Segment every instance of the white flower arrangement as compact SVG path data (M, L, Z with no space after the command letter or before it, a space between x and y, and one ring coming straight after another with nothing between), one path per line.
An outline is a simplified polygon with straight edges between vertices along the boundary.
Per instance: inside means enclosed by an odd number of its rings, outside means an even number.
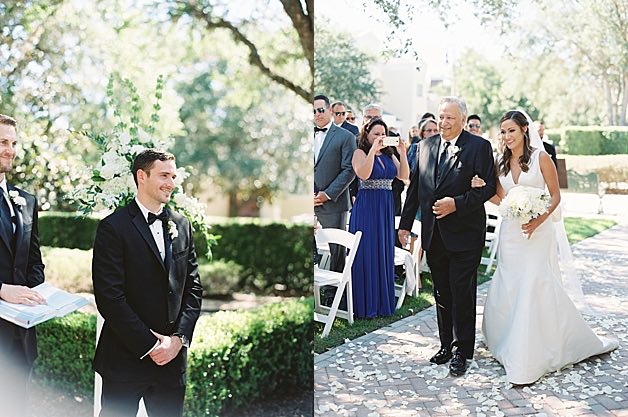
M156 138L154 125L142 126L139 121L140 100L134 85L128 80L122 80L132 96L131 100L134 104L128 121L122 119L123 111L117 108L114 114L120 120L110 134L94 134L90 132L80 132L84 135L94 140L102 154L99 162L86 170L86 176L92 179L76 189L71 199L78 204L84 215L97 211L106 210L112 211L128 204L135 198L137 189L132 174L132 164L137 155L147 149L168 149L172 143L171 139ZM211 260L211 246L216 244L216 239L209 231L210 227L202 204L195 198L186 195L182 184L189 175L183 167L178 167L175 181L176 187L167 206L171 209L184 215L189 219L194 230L199 230L207 242L207 256ZM158 103L163 87L163 76L158 79L155 95L157 102L153 107L156 111L160 108ZM109 81L107 92L110 106L116 107L117 103L113 96L113 75ZM178 236L176 225L171 220L168 231L172 239ZM155 123L160 119L155 112L151 117L151 121Z
M15 190L10 190L9 192L9 196L16 206L21 209L22 207L26 206L27 203L25 198L19 195L19 192Z
M461 150L462 149L455 145L454 145L448 148L448 154L450 158L458 154Z
M517 186L512 188L501 202L499 206L499 211L502 216L507 219L516 219L522 224L528 223L532 219L537 217L546 211L550 204L550 195L543 189L533 187Z

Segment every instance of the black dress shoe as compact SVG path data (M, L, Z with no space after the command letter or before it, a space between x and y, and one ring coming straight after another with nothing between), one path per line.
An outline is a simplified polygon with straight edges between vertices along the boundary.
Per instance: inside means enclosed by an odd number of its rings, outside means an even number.
M439 365L447 363L452 357L452 353L450 349L445 348L441 348L431 359L430 357L430 362L434 363Z
M454 376L460 376L465 374L468 367L467 359L459 352L455 352L451 361L450 366L450 374Z

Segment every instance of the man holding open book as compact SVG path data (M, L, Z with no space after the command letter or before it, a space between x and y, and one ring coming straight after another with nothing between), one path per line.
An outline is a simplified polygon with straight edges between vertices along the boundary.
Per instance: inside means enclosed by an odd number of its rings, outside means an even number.
M16 122L13 118L0 114L0 299L10 303L28 305L45 304L45 299L37 292L30 289L44 282L44 268L39 247L37 202L34 196L16 188L7 182L5 174L11 171L16 153L17 135ZM24 328L0 318L0 407L3 416L27 416L28 392L28 384L33 363L37 356L37 348L35 328Z

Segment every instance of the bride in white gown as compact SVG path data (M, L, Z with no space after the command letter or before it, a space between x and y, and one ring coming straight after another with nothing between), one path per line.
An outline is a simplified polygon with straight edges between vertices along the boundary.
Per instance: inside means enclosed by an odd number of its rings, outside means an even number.
M484 309L483 331L485 343L496 359L504 366L508 381L514 384L531 384L545 374L595 355L610 351L617 347L617 341L597 336L587 324L562 287L555 232L550 216L560 203L560 194L555 166L544 150L537 133L527 127L532 123L521 111L508 111L500 121L500 130L505 148L496 170L498 175L497 194L490 200L498 204L512 188L518 185L543 189L547 188L551 197L550 206L546 212L522 226L517 220L503 220L500 232L497 269L492 279ZM532 143L538 147L530 146L531 133L533 139Z

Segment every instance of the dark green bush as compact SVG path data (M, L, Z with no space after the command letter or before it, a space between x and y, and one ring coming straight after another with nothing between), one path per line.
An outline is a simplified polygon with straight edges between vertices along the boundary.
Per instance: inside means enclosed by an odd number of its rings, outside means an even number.
M212 233L222 236L218 245L212 249L214 259L220 259L233 261L244 268L239 287L246 291L251 291L257 293L282 293L292 295L301 295L310 294L312 290L312 240L313 232L311 226L301 224L263 223L259 221L230 221L223 224L216 224L212 226Z
M94 381L94 374L91 364L95 350L96 332L96 315L76 312L64 317L51 320L37 326L39 356L35 362L34 371L36 377L44 381L73 394L88 397L93 397Z
M569 126L561 129L561 137L560 144L561 152L573 155L595 155L618 154L628 154L628 127L608 126Z
M310 294L312 289L312 227L307 225L272 222L263 222L257 219L233 219L226 222L213 225L211 230L213 234L220 235L219 244L212 249L214 259L234 262L242 267L237 287L242 291L253 292L260 294L275 294L298 296ZM94 218L83 218L65 213L47 213L42 215L40 222L41 245L46 246L88 249L92 248L97 226L99 220ZM199 257L206 252L202 239L195 238Z
M310 391L313 387L312 344L313 338L313 299L308 299L267 305L253 310L234 312L222 312L212 315L202 315L198 322L189 355L185 410L185 415L190 417L207 416L217 416L226 407L236 407L246 405L266 395L280 390L297 388ZM91 397L93 392L94 374L90 366L95 348L95 335L96 319L93 314L75 313L64 318L52 320L38 326L39 346L40 355L35 364L35 373L38 378L76 395Z
M40 245L45 246L84 249L92 249L97 227L100 219L92 217L80 217L75 213L49 212L41 212L39 219L39 229Z
M241 291L240 284L243 267L232 261L216 260L215 258L212 262L199 264L199 273L205 296L212 295L229 295Z
M278 390L298 387L305 390L311 390L313 382L312 349L313 331L313 309L312 298L305 301L294 301L272 304L253 310L241 312L223 312L210 316L204 316L197 326L188 368L188 384L186 392L186 416L218 416L223 408L242 406Z

